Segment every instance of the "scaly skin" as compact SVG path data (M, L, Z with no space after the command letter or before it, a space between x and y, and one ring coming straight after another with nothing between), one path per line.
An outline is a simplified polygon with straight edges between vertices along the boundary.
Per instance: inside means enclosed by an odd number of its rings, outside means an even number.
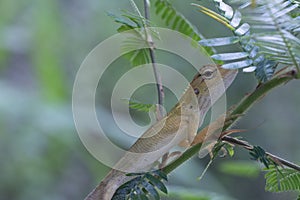
M210 107L222 95L231 84L235 78L238 70L227 70L223 69L219 66L207 65L200 69L191 82L190 85L180 100L168 114L162 119L157 122L144 133L133 145L95 189L86 197L86 200L110 200L113 196L116 190L124 183L131 179L131 177L126 176L126 173L133 172L144 172L150 169L154 163L173 147L176 146L183 141L188 141L189 145L193 140L198 127L202 124L202 121Z

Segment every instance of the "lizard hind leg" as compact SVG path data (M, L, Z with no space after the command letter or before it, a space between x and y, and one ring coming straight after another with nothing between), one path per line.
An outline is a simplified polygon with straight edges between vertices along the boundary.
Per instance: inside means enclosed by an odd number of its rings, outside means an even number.
M182 155L182 152L180 151L174 151L170 153L168 151L167 153L163 155L161 163L159 164L159 168L163 168L165 166L169 163L171 158L173 158L172 160L176 159L177 158ZM191 146L192 140L189 138L183 140L177 145L180 147L187 148Z

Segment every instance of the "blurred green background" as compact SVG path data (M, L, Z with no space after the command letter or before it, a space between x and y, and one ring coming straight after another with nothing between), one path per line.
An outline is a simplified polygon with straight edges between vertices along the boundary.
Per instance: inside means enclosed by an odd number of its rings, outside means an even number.
M0 147L0 199L6 200L49 199L54 200L83 199L110 169L100 163L89 154L79 139L72 119L71 100L73 83L78 69L85 56L99 43L115 33L118 26L107 14L107 12L120 13L122 9L132 10L128 1L78 0L0 0ZM173 195L169 199L267 199L289 199L294 194L273 194L265 192L263 173L258 173L256 163L250 162L248 153L239 148L233 158L218 158L200 182L196 180L202 172L208 158L200 160L195 157L170 175L169 188ZM235 127L249 130L241 135L253 144L259 145L271 152L299 164L300 156L299 142L300 108L299 82L293 81L275 90L256 105ZM226 36L229 32L214 21L197 12L189 4L193 1L172 0L173 5L181 12L207 37ZM109 109L108 99L116 77L130 68L128 60L120 59L111 66L107 76L108 86L97 95L97 107L100 111ZM233 105L255 86L256 81L253 75L240 73L227 95L229 105ZM172 66L191 78L194 72L186 71L182 66L183 61L174 61L173 55L158 54L158 60ZM245 171L232 170L231 161L239 162L237 168ZM154 24L163 25L159 18L153 16ZM107 126L113 126L114 121L106 120ZM151 97L148 103L154 103L155 98ZM141 6L140 1L136 2ZM117 74L112 78L112 74Z

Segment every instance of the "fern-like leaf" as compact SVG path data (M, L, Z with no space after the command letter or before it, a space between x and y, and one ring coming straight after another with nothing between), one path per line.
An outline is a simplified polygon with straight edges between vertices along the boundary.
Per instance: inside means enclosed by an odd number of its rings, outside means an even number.
M156 14L160 16L164 23L173 30L175 30L192 38L193 40L198 41L204 37L198 32L198 31L196 27L191 24L187 18L186 18L179 12L173 7L173 5L166 0L156 0L155 5L155 10ZM214 52L213 48L205 47L205 49L209 55L212 55Z
M293 169L286 168L280 169L279 168L275 166L271 166L268 170L267 168L267 173L265 174L266 184L266 188L265 186L266 191L275 192L295 191L296 191L300 192L300 172Z
M220 0L217 4L217 7L221 14L213 14L213 18L228 27L232 30L235 36L229 37L208 39L199 41L199 43L205 46L217 46L232 45L237 43L241 46L243 51L239 52L229 53L216 54L212 56L213 59L218 60L225 62L222 66L224 68L231 69L244 68L243 70L246 72L251 72L260 67L260 73L256 73L258 79L263 82L269 79L270 75L265 74L261 73L266 71L270 72L269 68L267 69L263 63L268 62L264 56L259 54L259 47L255 45L255 41L249 37L250 33L250 24L242 22L242 17L241 13L237 9L234 13L232 8ZM194 4L194 6L198 7L202 13L203 8L201 5ZM210 13L214 11L205 11ZM272 69L275 67L271 66L270 68ZM207 8L204 9L207 10Z
M197 41L201 39L198 32L194 26L181 14L166 0L156 0L155 4L156 14L161 16L162 20L167 24L165 25L172 27L173 30L176 30L191 37L192 38Z
M126 43L122 44L122 52L124 52L123 57L124 57L130 61L133 67L145 64L150 63L149 46L146 39L145 31L143 31L144 23L150 25L151 23L142 17L137 15L132 14L124 11L122 15L120 16L110 13L108 14L118 23L122 25L118 28L118 32L131 31L131 36L127 39ZM153 34L154 37L157 34Z
M256 70L256 77L262 82L269 80L273 75L278 64L294 66L299 70L300 56L300 40L298 37L300 30L300 18L293 18L288 14L297 9L299 4L286 0L256 0L254 9L250 1L245 1L239 8L235 10L230 6L226 4L221 0L214 0L220 14L215 13L200 5L194 4L202 12L215 19L226 26L230 28L235 36L231 37L216 38L205 40L201 40L200 44L208 46L219 46L236 44L238 42L244 51L241 52L217 54L212 56L214 59L224 61L223 67L231 69L242 68L247 72Z
M286 0L262 0L256 3L259 5L256 9L252 9L249 7L247 7L242 10L244 16L243 20L250 24L254 34L250 35L254 39L257 46L260 46L261 52L269 59L285 65L293 65L299 68L300 56L295 54L295 52L299 51L300 45L300 40L294 36L292 30L294 26L290 26L293 25L300 26L300 23L296 24L292 17L287 14L296 9L297 9L298 5Z

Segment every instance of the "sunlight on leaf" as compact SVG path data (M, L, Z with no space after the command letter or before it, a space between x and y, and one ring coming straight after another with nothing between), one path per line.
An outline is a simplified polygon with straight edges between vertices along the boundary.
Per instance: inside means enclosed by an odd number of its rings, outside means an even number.
M239 42L239 37L233 36L231 37L218 38L208 39L204 39L199 41L200 46L201 45L208 46L222 46L226 45L235 44Z
M250 66L253 62L252 60L243 60L245 61L241 61L230 63L228 63L221 66L225 69L237 69L246 67Z
M245 58L249 56L250 55L246 52L238 52L234 53L229 53L219 54L215 54L212 56L211 56L213 59L225 61L231 60L235 60Z

